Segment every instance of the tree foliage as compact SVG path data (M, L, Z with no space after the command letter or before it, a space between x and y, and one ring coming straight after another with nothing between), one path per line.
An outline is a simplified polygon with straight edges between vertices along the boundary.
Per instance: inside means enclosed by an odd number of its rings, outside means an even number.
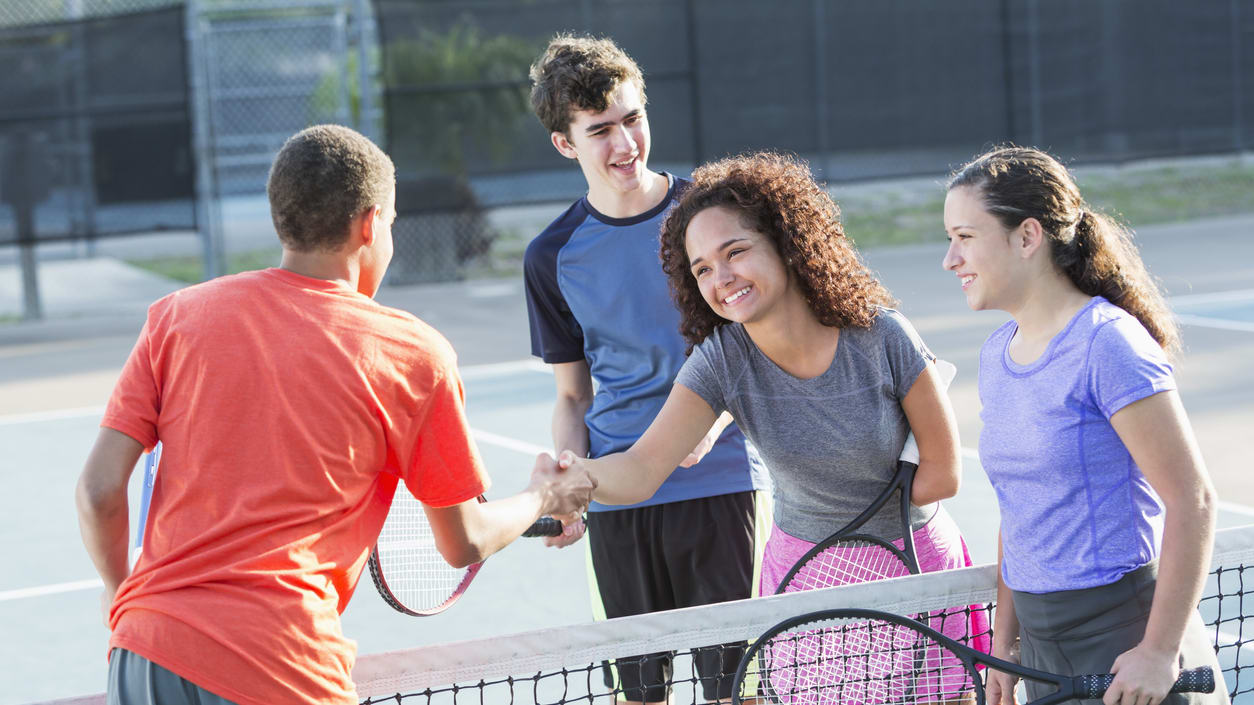
M506 35L486 37L474 26L463 20L444 33L423 30L416 39L389 45L384 52L384 81L393 95L388 106L389 147L401 170L424 172L436 170L465 177L468 153L475 152L499 161L509 156L519 135L519 128L530 111L527 69L539 49L538 43Z

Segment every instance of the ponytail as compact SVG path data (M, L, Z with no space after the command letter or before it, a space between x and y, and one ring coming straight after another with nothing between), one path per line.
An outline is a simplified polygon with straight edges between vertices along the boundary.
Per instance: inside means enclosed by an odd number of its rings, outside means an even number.
M1051 238L1051 254L1054 262L1080 291L1090 296L1102 296L1137 319L1166 352L1171 353L1179 348L1178 327L1159 289L1146 269L1128 230L1111 218L1085 208L1081 210L1070 238Z
M1016 227L1028 218L1036 218L1047 236L1053 262L1083 294L1103 297L1135 317L1169 355L1179 348L1178 328L1160 290L1145 268L1129 230L1108 216L1095 212L1085 204L1073 179L1061 163L1040 150L1010 146L997 148L978 157L955 173L948 183L948 189L964 186L976 189L981 195L986 209L1008 229Z

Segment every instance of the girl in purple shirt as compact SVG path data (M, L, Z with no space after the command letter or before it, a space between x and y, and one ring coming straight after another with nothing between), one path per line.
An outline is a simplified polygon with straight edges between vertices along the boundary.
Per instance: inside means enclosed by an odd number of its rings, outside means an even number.
M998 496L1001 512L998 601L992 653L1038 669L1067 674L1114 672L1117 677L1104 700L1107 705L1156 705L1161 702L1228 702L1222 681L1213 695L1167 695L1181 667L1211 666L1220 682L1219 667L1195 610L1209 566L1215 518L1215 495L1176 389L1167 353L1178 345L1178 332L1165 302L1145 270L1128 231L1086 205L1067 169L1049 155L1034 149L1007 147L990 151L960 169L950 181L943 217L950 244L943 266L957 275L970 308L1007 310L1014 318L991 335L981 351L979 381L984 426L980 441L980 458ZM1013 704L1014 679L1007 674L990 672L986 696L993 705ZM1042 696L1029 681L1029 697Z

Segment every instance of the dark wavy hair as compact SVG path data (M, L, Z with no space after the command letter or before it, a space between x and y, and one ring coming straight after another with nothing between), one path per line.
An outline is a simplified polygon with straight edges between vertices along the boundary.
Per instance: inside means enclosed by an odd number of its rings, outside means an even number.
M1170 354L1179 348L1179 330L1160 290L1145 268L1128 228L1086 203L1070 173L1059 161L1041 150L1010 145L996 148L979 156L953 174L947 189L963 186L975 189L987 210L1007 229L1013 229L1029 218L1037 219L1044 231L1053 263L1083 293L1090 296L1102 296L1138 319L1156 341Z
M661 233L660 257L674 300L681 313L680 331L691 349L727 320L715 314L705 301L691 272L685 245L687 227L696 214L712 207L726 207L739 214L744 225L768 237L796 281L816 318L825 326L867 328L874 322L878 306L896 306L894 298L865 265L843 229L837 204L814 180L807 164L794 158L768 151L727 158L700 167L693 172L692 183L666 218Z
M624 82L634 82L640 90L642 101L646 101L643 76L636 62L610 39L559 33L551 40L545 51L529 69L532 86L530 97L533 109L543 126L550 132L567 134L576 110L584 110L599 113L607 109L612 93Z

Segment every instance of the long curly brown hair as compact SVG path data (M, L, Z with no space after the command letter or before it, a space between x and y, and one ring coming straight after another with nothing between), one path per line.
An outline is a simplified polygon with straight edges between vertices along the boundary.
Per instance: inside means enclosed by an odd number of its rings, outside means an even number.
M806 163L774 152L758 152L727 158L697 168L692 175L692 184L669 214L661 230L660 256L673 298L681 313L680 331L690 350L727 320L715 314L704 299L691 272L685 244L687 227L696 214L711 207L727 207L740 214L744 225L768 237L798 284L813 314L824 326L868 328L877 316L877 306L896 306L896 301L863 262L842 228L839 208L826 191L816 183Z

